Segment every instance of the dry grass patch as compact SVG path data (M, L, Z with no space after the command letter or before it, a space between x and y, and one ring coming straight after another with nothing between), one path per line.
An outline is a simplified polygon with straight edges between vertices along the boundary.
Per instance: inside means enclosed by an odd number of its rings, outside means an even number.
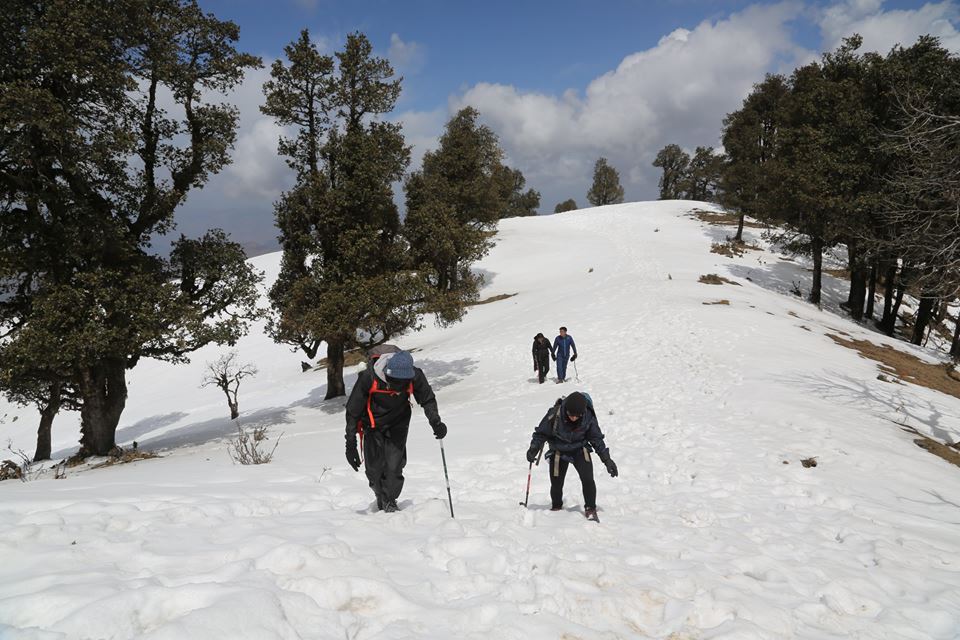
M469 306L475 306L487 304L495 302L513 297L517 295L517 293L511 293L509 294L500 294L495 296L466 305ZM593 271L592 267L589 271Z
M716 285L729 284L738 286L742 286L738 283L716 274L705 274L700 276L698 282L706 284Z
M91 469L95 469L112 466L119 464L125 464L134 462L139 460L152 459L162 457L157 454L150 452L141 451L137 449L123 450L116 455L111 454L111 456L108 460L92 466Z
M862 356L879 362L881 371L905 381L939 391L960 399L960 382L955 377L952 366L945 364L930 364L912 355L884 345L877 345L866 340L846 339L834 334L825 334L838 344L858 351Z
M761 248L755 245L751 245L741 242L728 241L723 243L713 243L711 246L711 252L729 257L741 257L749 250L759 251Z
M725 299L720 300L708 302L706 301L701 303L704 305L730 305L729 300Z
M739 214L729 213L719 213L702 210L693 210L693 216L699 220L715 226L739 226ZM766 228L766 225L749 221L744 219L744 228Z
M354 366L362 362L366 362L367 358L365 349L355 348L344 352L344 368ZM326 368L329 360L325 357L319 360L313 368L315 369Z

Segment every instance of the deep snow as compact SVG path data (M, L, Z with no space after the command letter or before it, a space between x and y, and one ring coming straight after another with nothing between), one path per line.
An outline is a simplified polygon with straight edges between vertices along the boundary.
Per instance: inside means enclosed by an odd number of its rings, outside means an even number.
M570 638L957 638L960 630L960 472L922 450L892 420L907 422L940 440L960 440L957 400L927 389L878 381L876 364L834 343L824 334L839 331L878 342L892 342L833 313L841 287L830 288L824 312L786 293L794 282L810 278L800 264L760 251L733 260L709 252L710 242L729 232L688 216L701 203L661 202L617 205L550 216L502 221L496 247L479 266L488 278L483 297L516 292L514 297L473 308L463 323L442 331L431 326L395 341L412 350L436 390L442 417L451 429L445 445L457 519L450 519L439 449L420 410L415 408L404 491L397 514L373 513L366 481L344 463L342 398L324 402L325 373L300 371L300 357L255 331L238 345L240 361L256 363L260 374L240 386L241 423L270 425L272 438L283 434L273 463L257 467L233 465L225 449L233 430L221 392L199 387L205 363L216 359L221 348L207 348L182 367L146 361L129 374L130 395L117 440L163 453L160 459L0 485L0 638ZM568 473L565 512L550 513L546 466L535 468L529 510L521 507L528 469L524 456L533 428L557 396L577 389L590 391L621 477L611 480L598 465L599 525L583 520L577 475ZM577 341L579 382L537 385L529 348L537 331L552 337L563 323ZM18 447L32 453L35 412L0 404L0 412L23 417L2 427ZM54 425L54 454L61 458L76 448L76 417L62 414ZM742 286L698 284L706 273L722 274ZM274 278L278 254L251 260ZM799 460L815 456L819 465L804 469ZM932 354L901 344L929 360Z

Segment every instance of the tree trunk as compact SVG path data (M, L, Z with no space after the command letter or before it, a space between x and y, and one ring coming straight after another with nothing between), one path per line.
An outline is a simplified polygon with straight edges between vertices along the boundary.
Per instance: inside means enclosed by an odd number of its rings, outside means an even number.
M345 384L343 379L344 357L344 345L343 341L337 340L329 340L327 350L327 391L325 399L346 395Z
M35 455L33 461L49 460L52 452L51 437L52 425L55 417L59 412L61 404L61 395L62 383L55 382L50 385L46 404L40 411L40 421L38 429L37 442Z
M737 243L741 243L743 242L742 238L743 234L744 222L745 214L741 213L739 216L738 226L736 234L733 241Z
M937 298L922 296L916 313L914 329L911 342L916 345L922 345L925 332L931 318L936 300Z
M895 326L894 296L897 267L896 261L884 262L881 270L884 275L884 306L882 316L876 325L879 329L888 335L892 336Z
M891 313L889 330L887 331L887 335L892 336L895 334L896 323L906 288L905 284L901 282L898 286L896 297Z
M856 241L848 241L848 267L850 274L850 287L846 306L852 318L857 321L862 320L866 293L867 277L868 271Z
M80 390L82 401L81 412L81 453L88 455L108 455L115 447L116 429L127 399L127 389L125 381L126 366L123 359L117 358L101 361L81 371Z
M876 289L876 285L878 274L878 263L875 259L871 265L868 277L868 286L866 308L863 316L867 319L872 319L874 314Z
M955 322L955 329L952 343L950 351L950 355L956 360L960 360L960 314L959 312Z
M823 240L817 236L811 237L811 247L813 259L813 278L809 300L811 303L819 305L821 302L822 276Z
M233 420L237 419L239 415L238 404L237 402L227 402L230 409L230 419Z

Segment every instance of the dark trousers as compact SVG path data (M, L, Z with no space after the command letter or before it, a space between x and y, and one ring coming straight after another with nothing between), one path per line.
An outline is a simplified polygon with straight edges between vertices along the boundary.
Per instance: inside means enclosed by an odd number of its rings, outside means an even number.
M558 379L561 381L564 381L566 377L566 372L568 360L566 357L562 357L558 356L556 363Z
M590 453L584 448L567 454L572 457L573 465L579 476L582 486L585 508L592 509L596 508L596 486L593 473L593 467ZM554 451L548 454L550 463L549 467L550 475L552 508L562 508L563 500L563 486L567 470L570 463L562 458L558 452Z
M549 371L549 360L548 356L543 358L539 358L537 362L538 368L538 378L540 383L544 382Z
M369 429L365 431L363 444L365 472L370 486L376 496L378 507L382 509L388 501L397 501L403 488L404 478L402 473L407 459L405 446L408 433L408 425L400 427L393 427L389 430Z

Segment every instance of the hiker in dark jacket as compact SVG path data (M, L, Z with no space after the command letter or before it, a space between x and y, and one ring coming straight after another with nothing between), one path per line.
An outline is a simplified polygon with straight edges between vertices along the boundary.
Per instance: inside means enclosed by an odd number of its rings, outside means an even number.
M584 502L585 513L588 518L596 518L596 486L594 478L591 451L596 452L611 477L617 477L618 470L605 443L592 405L583 393L575 392L560 400L549 410L535 430L525 458L532 463L545 443L550 446L545 457L549 464L552 511L562 510L564 480L569 465L573 464L581 480Z
M402 472L406 462L406 443L412 411L409 399L411 394L423 409L436 438L443 439L448 430L440 418L434 393L421 369L417 368L409 351L382 354L371 367L359 374L346 405L346 458L351 467L358 472L361 462L356 439L359 431L364 457L365 474L376 497L378 509L388 512L398 511L397 502L403 486L404 479Z
M566 374L567 360L575 361L577 357L577 350L572 336L568 335L566 327L561 326L559 330L559 334L555 339L553 345L553 358L557 363L558 384L564 382L566 378ZM572 357L569 355L572 349Z
M550 360L554 355L553 349L549 341L542 333L538 333L535 337L532 349L532 354L534 362L534 370L538 372L539 381L540 385L544 382L549 371L549 366Z

